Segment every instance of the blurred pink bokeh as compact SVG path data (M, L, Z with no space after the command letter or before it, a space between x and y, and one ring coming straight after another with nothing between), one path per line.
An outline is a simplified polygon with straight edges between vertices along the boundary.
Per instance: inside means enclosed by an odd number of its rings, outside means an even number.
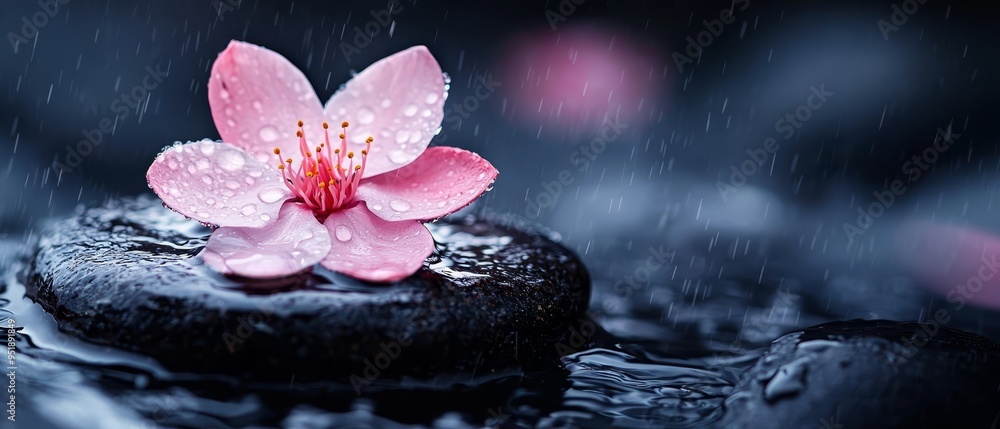
M616 118L623 123L631 125L657 121L662 111L663 90L667 81L674 73L655 44L631 33L595 23L566 26L555 31L545 27L523 31L510 38L502 49L497 70L502 92L511 103L504 113L525 126L555 127L562 131L592 132L601 128L606 118Z

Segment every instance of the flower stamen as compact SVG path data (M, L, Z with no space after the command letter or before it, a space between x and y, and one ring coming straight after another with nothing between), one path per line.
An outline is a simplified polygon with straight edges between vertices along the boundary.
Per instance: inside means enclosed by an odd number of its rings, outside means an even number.
M347 130L349 123L345 121L341 124L342 132L337 136L340 140L340 147L333 150L323 150L330 146L329 126L325 121L322 125L325 134L321 145L311 147L307 142L304 129L304 124L301 120L297 122L298 129L296 136L299 140L299 149L302 159L297 169L293 168L293 162L291 158L282 159L280 149L275 147L274 152L279 159L278 168L281 172L283 181L290 191L303 203L309 207L319 216L325 216L341 208L353 200L364 172L367 158L374 139L369 136L365 141L367 147L360 152L360 161L355 165L355 152L347 150Z

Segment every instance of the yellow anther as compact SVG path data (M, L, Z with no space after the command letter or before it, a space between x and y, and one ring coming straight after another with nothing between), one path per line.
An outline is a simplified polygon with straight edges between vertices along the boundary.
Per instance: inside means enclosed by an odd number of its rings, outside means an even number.
M302 132L301 130L296 132L296 136L301 138L302 136Z
M318 187L323 188L327 187L326 186L326 182L319 182L318 185Z
M322 125L322 126L324 129L328 129L329 126L327 122L323 122Z
M315 149L316 153L317 153L321 152L322 148L322 146L317 146Z
M368 155L368 149L367 151L366 149L361 151L362 155Z
M341 124L342 128L347 128L349 125L350 124L346 121L345 121Z
M367 136L366 143L370 143L369 144L373 142L374 140L372 136L369 136L368 138Z
M275 155L280 155L280 149L276 147L273 151Z
M345 134L341 133L340 135L339 133L339 137L340 139L344 139L346 138Z
M304 124L302 120L299 120L297 123L298 127L303 127Z
M348 158L353 158L354 156L354 152L352 151L353 152L348 152L348 155L347 153Z
M339 149L335 149L334 153L336 154L340 154L341 150Z
M357 171L361 169L361 167L362 166L358 165L354 167L354 170Z
M279 164L278 167L279 170L282 170L286 167L283 164Z
M292 159L290 158L288 158L284 161L289 164L293 163L292 162Z
M312 155L312 153L308 151L305 153L306 157L311 157Z
M306 173L306 177L308 178L312 178L314 175L312 171L307 171Z

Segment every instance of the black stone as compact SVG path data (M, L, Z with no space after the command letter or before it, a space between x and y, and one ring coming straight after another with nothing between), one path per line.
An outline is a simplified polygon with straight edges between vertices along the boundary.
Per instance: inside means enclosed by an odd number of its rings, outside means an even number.
M351 380L355 385L404 376L426 378L445 372L478 376L550 362L557 358L555 345L588 303L591 283L583 265L571 252L544 236L482 222L470 217L428 225L437 242L436 251L415 275L394 284L368 284L321 269L269 283L226 277L213 272L194 257L205 244L209 230L166 209L151 197L108 202L105 206L84 211L49 227L38 243L28 274L28 295L53 314L61 329L91 341L151 355L169 369L201 373L227 373L257 380Z
M920 428L993 428L1000 413L1000 345L984 337L933 324L854 320L820 325L786 335L776 340L762 358L746 372L725 402L725 415L718 427L756 429L783 428L859 429Z

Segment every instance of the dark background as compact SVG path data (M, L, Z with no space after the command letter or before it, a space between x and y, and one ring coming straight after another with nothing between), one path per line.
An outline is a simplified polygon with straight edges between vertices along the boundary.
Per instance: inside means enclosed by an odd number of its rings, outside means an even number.
M70 0L16 54L8 42L0 52L0 181L0 231L20 231L47 215L112 195L145 192L144 171L160 149L174 142L218 137L212 122L205 89L210 64L231 39L245 40L277 50L303 69L324 101L356 70L413 44L426 44L453 79L450 101L460 101L474 92L477 77L504 69L511 43L544 44L540 37L599 28L619 38L617 49L628 44L652 47L640 55L644 64L662 64L660 75L640 84L652 119L639 122L609 148L539 220L550 225L581 210L604 213L624 195L621 211L656 212L648 203L663 196L662 189L685 182L711 186L770 135L775 121L805 101L809 86L823 84L837 95L780 150L770 175L758 174L748 184L791 206L823 205L835 197L846 213L853 211L844 195L866 196L899 173L902 160L931 142L935 129L954 122L962 141L933 167L936 173L918 185L926 187L948 180L977 187L990 186L998 168L996 129L997 36L991 13L974 4L927 1L886 41L875 23L890 19L892 2L751 2L707 49L697 63L678 73L670 54L684 51L686 38L704 30L701 20L715 19L730 2L583 2L552 30L545 11L559 11L560 2L402 2L390 36L385 28L347 62L338 44L351 41L354 28L371 20L370 13L384 8L382 2L270 2L247 0L220 15L211 1L125 2ZM445 129L449 144L477 151L495 164L502 174L487 202L493 209L525 214L525 202L566 167L572 150L598 133L539 126L517 119L515 93L524 83L507 75L499 92L462 120L461 130ZM96 128L102 118L114 118L110 103L142 80L147 66L169 68L169 75L151 94L138 115L134 109L79 167L58 179L49 164L66 156L65 146L82 140L81 130ZM0 26L4 33L21 33L24 18L42 10L36 1L5 0ZM589 203L575 188L593 189L606 184ZM620 178L634 173L630 186L619 186Z

